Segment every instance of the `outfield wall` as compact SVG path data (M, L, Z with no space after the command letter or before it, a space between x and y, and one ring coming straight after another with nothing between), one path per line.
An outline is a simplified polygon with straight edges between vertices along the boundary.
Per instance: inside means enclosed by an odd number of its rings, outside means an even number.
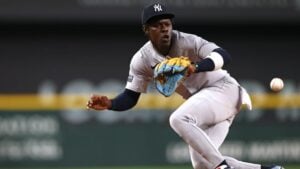
M154 110L136 111L131 111L110 115L111 112L104 112L101 114L93 112L83 112L89 114L90 118L84 122L78 123L71 122L65 118L62 111L1 111L0 126L0 151L1 167L16 166L85 166L130 165L141 165L182 164L189 163L189 158L187 146L181 140L170 128L168 122L168 115L172 111ZM221 150L224 154L248 161L268 163L299 163L300 155L299 120L292 119L288 117L283 120L276 116L275 111L263 111L259 118L251 118L250 112L242 111L240 116L236 120L226 141Z

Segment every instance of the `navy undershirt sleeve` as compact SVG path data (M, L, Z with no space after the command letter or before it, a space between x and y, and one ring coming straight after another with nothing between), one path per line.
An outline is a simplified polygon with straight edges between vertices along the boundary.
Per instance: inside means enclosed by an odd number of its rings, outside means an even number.
M119 111L124 111L129 109L135 106L139 98L140 94L140 93L132 91L133 90L125 89L123 93L119 94L117 97L111 100L112 101L112 105L110 109L110 110Z
M214 62L209 58L207 58L205 59L200 62L195 63L196 65L196 72L199 72L210 71L214 70L215 67ZM224 61L224 65L223 66L227 65L231 61L231 57L229 53L225 50L221 48L218 48L212 51L215 52L219 53L222 57Z

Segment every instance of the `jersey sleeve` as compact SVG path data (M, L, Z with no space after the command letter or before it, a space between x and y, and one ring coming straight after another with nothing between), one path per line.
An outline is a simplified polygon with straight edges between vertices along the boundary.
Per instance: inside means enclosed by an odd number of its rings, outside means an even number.
M129 74L126 85L126 89L129 89L136 92L142 93L146 93L148 84L151 80L151 75L150 77L149 73L146 68L145 62L141 53L141 52L138 51L133 57L131 61L130 66Z
M214 49L220 48L219 46L212 42L210 42L200 37L196 37L195 39L196 47L196 51L199 57L204 58L210 54Z

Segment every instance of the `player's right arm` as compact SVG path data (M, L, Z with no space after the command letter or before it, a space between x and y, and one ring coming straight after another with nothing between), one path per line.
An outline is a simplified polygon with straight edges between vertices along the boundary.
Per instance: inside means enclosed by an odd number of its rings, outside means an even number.
M99 110L103 110L107 109L117 111L124 111L133 108L137 103L142 92L146 92L147 84L151 79L147 73L144 69L145 68L144 61L140 52L139 50L134 56L131 61L129 74L125 90L116 97L112 99L110 99L106 96L98 95L92 95L89 100L87 104L87 108L90 109Z
M109 99L107 96L97 95L92 95L89 100L87 104L87 108L89 109L100 110L106 110L106 109L118 111L124 111L130 109L135 106L138 101L140 94L140 93L127 89L126 88L123 92L113 99Z

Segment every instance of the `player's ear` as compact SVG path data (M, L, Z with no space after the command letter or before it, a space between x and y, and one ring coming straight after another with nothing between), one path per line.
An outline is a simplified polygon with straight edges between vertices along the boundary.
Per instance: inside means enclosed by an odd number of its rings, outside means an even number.
M143 32L146 33L144 34L148 36L149 32L149 27L147 25L143 25L142 30L143 28Z

